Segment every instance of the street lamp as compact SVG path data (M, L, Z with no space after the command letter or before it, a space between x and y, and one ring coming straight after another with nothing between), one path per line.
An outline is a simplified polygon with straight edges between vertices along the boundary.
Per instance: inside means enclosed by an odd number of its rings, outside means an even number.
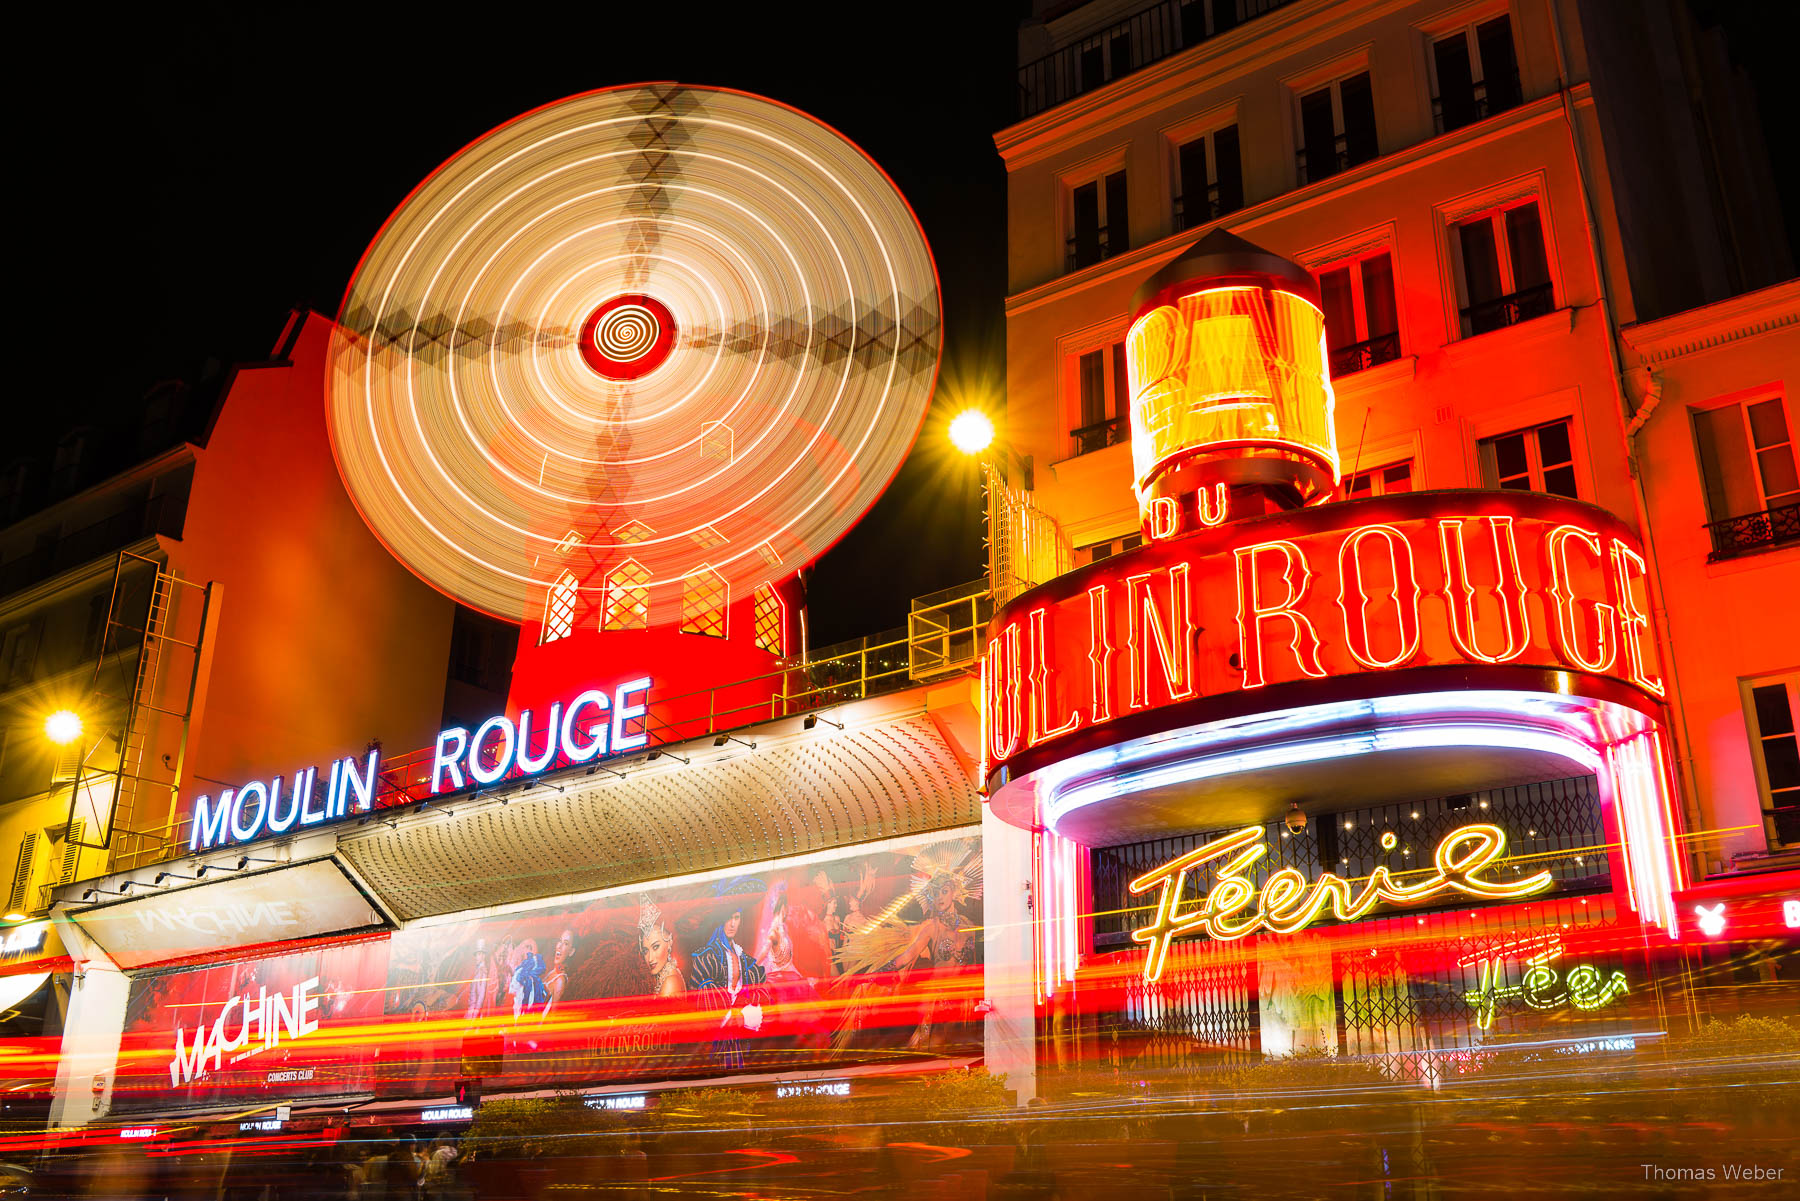
M84 726L81 716L72 710L62 709L52 713L45 719L44 732L47 739L58 746L66 745L81 737Z
M994 440L995 432L993 424L986 414L978 409L969 409L957 415L949 424L948 435L953 445L964 454L978 455L987 450Z
M947 432L952 444L959 452L981 460L984 470L999 465L1004 476L1016 470L1022 487L1027 492L1034 490L1034 464L1031 455L1022 456L1008 444L996 438L995 426L986 413L975 407L963 411L950 421Z

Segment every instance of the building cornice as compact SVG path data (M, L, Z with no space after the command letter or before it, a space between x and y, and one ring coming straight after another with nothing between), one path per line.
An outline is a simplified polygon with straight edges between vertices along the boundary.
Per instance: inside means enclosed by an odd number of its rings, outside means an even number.
M1800 323L1800 277L1754 291L1646 322L1632 324L1621 330L1621 337L1645 365L1655 365Z
M1320 181L1293 189L1204 225L1172 233L1091 266L1066 273L1007 298L1004 311L1010 317L1126 275L1136 279L1143 270L1180 251L1218 226L1248 238L1250 231L1318 205L1333 202L1362 189L1385 184L1397 175L1429 167L1456 155L1505 138L1529 128L1562 119L1560 93L1552 93L1507 112L1453 132L1437 136ZM1581 83L1571 89L1571 97L1579 107L1592 102L1588 85Z
M24 533L57 527L71 515L133 487L172 473L196 461L200 449L192 443L183 442L27 516L0 531L0 539L8 539Z
M69 591L87 588L113 574L120 551L167 561L167 545L160 535L151 534L131 542L117 546L83 563L0 598L0 625L15 621L36 607Z
M1138 120L1149 109L1204 87L1211 90L1367 25L1371 20L1408 8L1412 0L1390 0L1368 5L1345 5L1339 0L1302 0L1265 14L1096 89L1060 103L994 134L995 144L1009 172L1046 157L1070 145Z

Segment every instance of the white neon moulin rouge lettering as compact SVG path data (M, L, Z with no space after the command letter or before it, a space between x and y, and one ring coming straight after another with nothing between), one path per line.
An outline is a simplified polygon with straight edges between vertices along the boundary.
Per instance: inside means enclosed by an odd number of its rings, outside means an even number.
M554 761L558 750L568 764L581 764L609 754L618 754L648 746L648 701L643 697L653 685L651 677L640 677L617 685L610 694L597 688L582 692L564 708L558 703L550 706L535 753L532 747L535 712L524 710L516 723L502 714L486 720L473 735L458 726L439 733L434 750L430 793L466 788L468 780L480 786L495 783L516 769L528 775L540 771Z

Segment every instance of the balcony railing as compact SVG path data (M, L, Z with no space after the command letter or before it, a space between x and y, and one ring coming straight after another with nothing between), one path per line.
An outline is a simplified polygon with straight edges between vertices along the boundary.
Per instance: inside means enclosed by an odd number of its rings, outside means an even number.
M1224 215L1231 210L1224 207L1221 201L1219 184L1212 184L1202 196L1187 197L1178 195L1174 199L1174 228L1178 233L1207 223Z
M1546 283L1465 307L1461 311L1465 336L1472 336L1518 324L1551 313L1555 308L1552 284Z
M1522 98L1519 76L1515 71L1495 88L1487 81L1475 83L1468 95L1433 96L1432 107L1435 130L1440 134L1460 128L1517 106Z
M1129 429L1127 420L1123 415L1103 421L1084 426L1071 431L1074 456L1082 456L1121 443L1128 437Z
M769 673L679 695L653 697L644 721L650 749L712 737L722 742L725 735L774 719L808 714L978 669L982 634L994 608L984 580L919 599L911 616L911 630L899 629L822 648ZM431 790L435 748L428 747L382 760L372 807L378 811L436 799ZM110 870L115 871L187 856L192 816L186 811L173 816L166 827L132 832L139 837L130 851L115 851ZM547 770L554 772L570 766L559 757Z
M1019 116L1022 120L1202 42L1209 36L1208 13L1213 36L1284 5L1290 0L1162 0L1124 19L1018 68Z
M1334 378L1355 373L1400 358L1400 339L1397 331L1341 347L1330 352L1329 359L1330 373Z
M1800 806L1784 806L1765 809L1765 813L1770 820L1774 842L1782 846L1800 846Z
M1296 153L1298 174L1297 179L1301 186L1342 173L1351 167L1347 135L1341 134L1335 137L1330 147L1302 146Z
M1066 239L1065 271L1073 271L1104 260L1124 251L1127 247L1122 245L1114 247L1109 236L1110 228L1103 225L1096 234L1072 234Z
M1711 522L1707 526L1713 546L1708 561L1717 561L1772 547L1800 541L1800 502L1790 502L1761 512Z
M7 595L92 560L113 554L118 550L151 535L180 536L185 514L185 496L170 492L150 496L121 511L85 527L68 532L21 557L0 565L0 595Z

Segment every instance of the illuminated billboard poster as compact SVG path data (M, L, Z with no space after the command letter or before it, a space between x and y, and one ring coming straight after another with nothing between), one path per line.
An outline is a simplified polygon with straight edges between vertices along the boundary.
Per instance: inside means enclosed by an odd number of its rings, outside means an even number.
M419 926L388 936L276 956L140 976L132 982L114 1102L124 1111L356 1094L432 1098L448 1095L461 1077L480 1076L488 1089L828 1067L865 1060L980 1053L982 1027L974 1009L982 995L982 868L979 836L948 834L584 900L533 905L507 914Z
M129 969L245 946L323 936L385 924L384 918L337 864L323 859L286 866L276 871L255 873L74 911L69 916L122 968Z
M390 1019L420 1024L422 1037L411 1077L382 1082L395 1095L441 1092L462 1074L529 1084L702 1075L820 1066L874 1056L967 1054L980 1048L982 877L979 837L963 835L844 854L804 864L760 868L669 887L652 886L584 901L533 906L512 913L407 929L393 938L385 1005Z
M1143 712L1282 685L1423 667L1514 667L1602 677L1653 704L1663 696L1640 543L1616 518L1592 506L1551 496L1506 493L1424 492L1328 505L1245 521L1142 547L1071 573L1014 600L990 626L984 677L985 750L989 769L1031 770L1098 727Z
M130 987L113 1108L121 1111L367 1092L381 1065L381 983L386 973L387 941L380 938L275 956L135 977Z

